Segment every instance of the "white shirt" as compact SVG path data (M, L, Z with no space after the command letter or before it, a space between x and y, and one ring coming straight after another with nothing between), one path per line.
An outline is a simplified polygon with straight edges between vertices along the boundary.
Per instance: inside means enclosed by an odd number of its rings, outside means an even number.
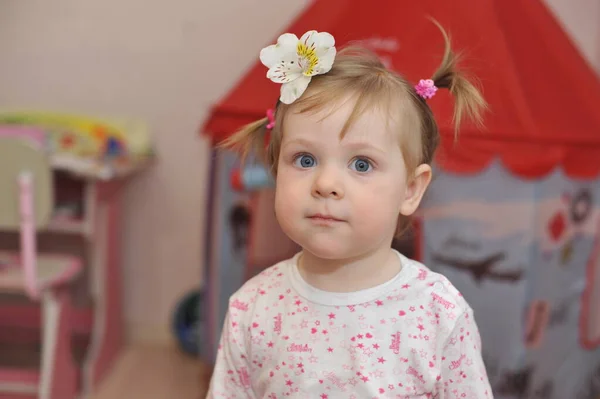
M297 268L298 254L291 259L276 264L247 282L231 297L218 352L216 363L207 398L266 398L270 399L297 398L309 399L436 398L484 399L493 397L481 355L481 345L479 333L472 310L460 294L445 277L398 253L403 267L394 278L378 286L352 293L331 293L314 288L304 281Z

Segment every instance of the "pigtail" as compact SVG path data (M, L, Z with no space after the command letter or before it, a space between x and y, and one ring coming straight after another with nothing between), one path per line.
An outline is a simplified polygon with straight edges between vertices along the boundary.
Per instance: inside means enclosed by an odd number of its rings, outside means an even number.
M242 163L244 163L250 153L255 154L261 161L266 162L267 160L267 153L265 145L267 130L268 120L266 117L246 125L218 145L219 148L225 148L233 150L240 154Z
M441 64L431 78L437 88L447 88L455 99L455 104L453 120L455 128L455 132L458 132L461 123L464 117L466 117L479 126L483 126L483 112L487 109L488 105L479 90L466 76L463 72L458 69L457 65L460 59L460 55L453 52L449 35L437 21L431 19L434 24L439 28L444 38L445 44L445 49L443 58Z

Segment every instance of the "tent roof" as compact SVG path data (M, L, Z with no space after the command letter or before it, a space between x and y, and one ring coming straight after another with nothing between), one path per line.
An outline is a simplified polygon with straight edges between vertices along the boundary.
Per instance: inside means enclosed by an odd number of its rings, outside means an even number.
M461 130L457 141L453 140L452 115L452 98L443 90L429 102L439 122L442 139L436 161L443 169L458 173L476 173L498 156L509 170L524 178L537 178L560 166L571 177L595 177L600 171L600 81L545 6L538 0L481 0L477 1L401 0L316 0L302 12L285 31L300 35L309 30L327 31L334 35L338 49L350 41L363 40L364 44L373 49L397 71L413 82L430 77L439 64L443 50L443 39L437 29L426 17L431 15L440 22L451 35L454 49L465 51L464 66L478 78L490 107L483 131L467 125ZM201 132L210 135L216 143L245 124L263 117L266 109L271 108L278 98L280 86L266 79L266 68L258 61L249 71L215 107Z

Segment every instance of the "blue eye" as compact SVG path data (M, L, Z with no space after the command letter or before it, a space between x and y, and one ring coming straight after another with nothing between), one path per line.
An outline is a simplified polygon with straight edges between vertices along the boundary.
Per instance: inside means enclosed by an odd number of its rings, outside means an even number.
M313 156L307 154L303 154L295 158L294 162L295 166L297 166L303 168L311 168L311 167L315 166L316 162Z
M370 171L372 167L371 163L367 159L361 158L357 158L352 162L351 167L354 170L361 173L365 173Z

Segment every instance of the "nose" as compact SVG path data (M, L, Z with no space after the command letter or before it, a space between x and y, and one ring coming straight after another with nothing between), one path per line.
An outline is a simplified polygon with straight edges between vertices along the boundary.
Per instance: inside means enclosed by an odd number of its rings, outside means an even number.
M333 167L321 167L316 174L312 190L312 194L314 197L327 198L340 199L344 197L343 185L338 171Z

